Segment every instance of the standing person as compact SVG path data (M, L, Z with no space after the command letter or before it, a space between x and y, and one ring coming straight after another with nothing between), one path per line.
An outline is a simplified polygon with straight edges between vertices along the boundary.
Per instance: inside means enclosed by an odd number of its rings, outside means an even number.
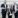
M5 12L5 9L2 9L2 18L6 18L6 16L7 8ZM4 4L3 7L5 6ZM2 6L2 5L1 4L1 6Z
M18 9L15 14L15 18L18 18Z
M8 16L8 18L12 18L12 14L11 16L9 11ZM11 9L12 10L10 6L10 10L12 13Z

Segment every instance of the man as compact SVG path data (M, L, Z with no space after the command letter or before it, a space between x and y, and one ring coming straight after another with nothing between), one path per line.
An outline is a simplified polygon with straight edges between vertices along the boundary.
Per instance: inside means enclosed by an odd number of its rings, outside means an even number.
M18 18L18 9L15 14L15 18Z
M5 9L2 9L2 18L6 18L6 16L7 8L5 12ZM3 4L0 6L4 7L6 5Z

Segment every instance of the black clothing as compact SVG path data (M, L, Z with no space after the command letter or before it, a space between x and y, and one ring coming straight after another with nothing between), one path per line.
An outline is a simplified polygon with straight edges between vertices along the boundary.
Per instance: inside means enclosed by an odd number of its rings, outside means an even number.
M18 11L16 11L15 16L15 18L18 18Z
M14 10L15 6L13 4L13 11L15 11L15 8Z
M5 8L5 5L3 4L0 6Z
M2 14L5 15L6 13L5 9L2 9Z
M11 14L13 12L12 8L11 10L10 8Z
M8 18L12 18L12 14L10 17L9 13L10 15L10 11L8 14Z
M12 16L9 16L9 18L12 18Z
M5 18L6 17L6 13L5 9L2 9L2 18Z

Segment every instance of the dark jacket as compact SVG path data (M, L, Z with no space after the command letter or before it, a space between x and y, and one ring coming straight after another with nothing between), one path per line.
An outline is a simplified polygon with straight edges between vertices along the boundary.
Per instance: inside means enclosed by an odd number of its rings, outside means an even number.
M5 5L3 4L0 6L5 8Z
M15 18L18 18L18 11L16 11L15 16Z
M2 15L6 15L6 13L5 9L2 9Z

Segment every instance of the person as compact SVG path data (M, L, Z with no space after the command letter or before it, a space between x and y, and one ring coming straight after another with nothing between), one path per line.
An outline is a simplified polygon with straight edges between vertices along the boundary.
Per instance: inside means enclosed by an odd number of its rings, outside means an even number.
M7 8L5 12L5 9L2 9L2 18L6 18ZM4 6L3 4L2 8Z
M16 11L15 16L15 18L18 18L18 11Z

